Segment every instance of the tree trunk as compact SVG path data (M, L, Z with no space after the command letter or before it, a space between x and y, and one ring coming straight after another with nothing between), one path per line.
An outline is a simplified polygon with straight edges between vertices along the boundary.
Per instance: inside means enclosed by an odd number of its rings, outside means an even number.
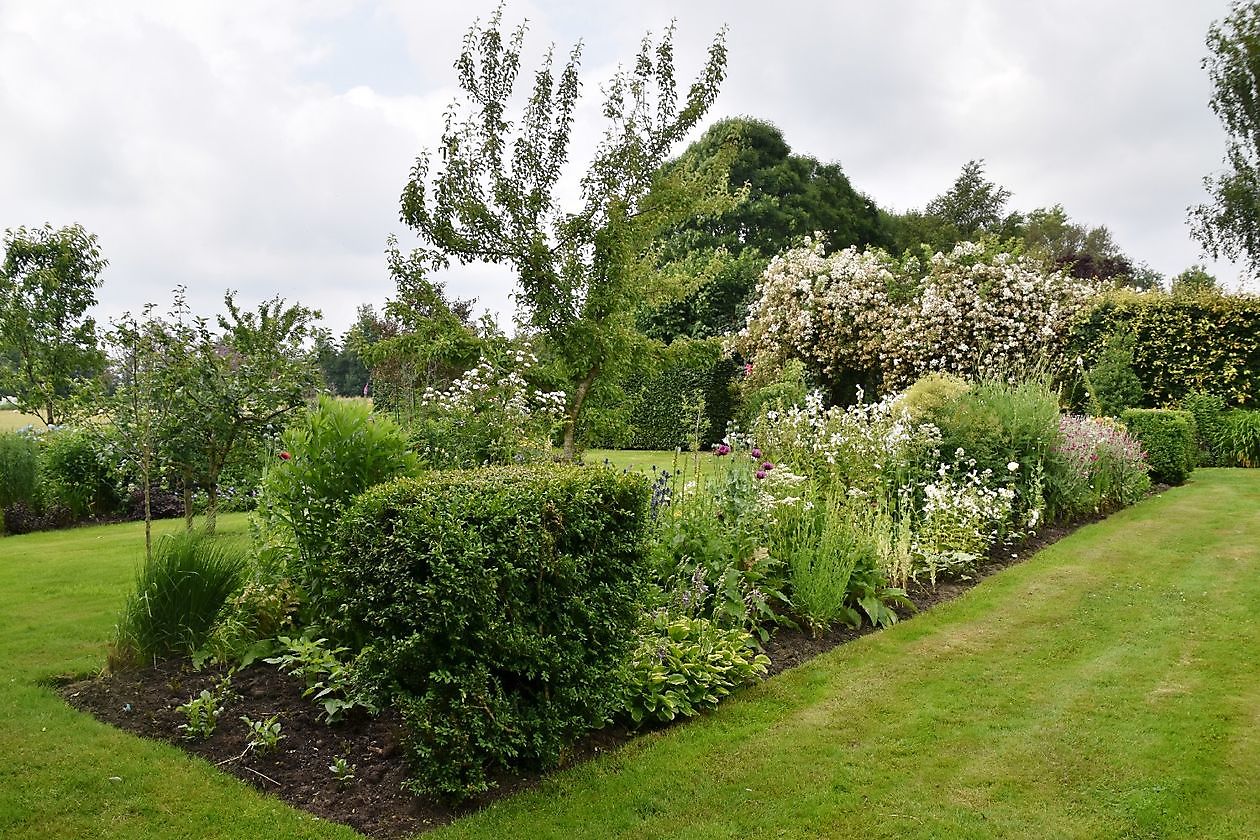
M578 385L575 391L573 401L567 413L565 422L562 455L562 460L567 463L572 463L576 456L576 427L585 399L599 372L599 365L594 365L587 373Z
M205 534L214 535L217 521L217 503L218 479L221 467L212 467L208 475L207 498L207 506L205 514Z
M152 561L152 523L151 500L151 455L146 445L143 456L142 465L143 494L144 510L146 563Z
M186 466L181 469L181 480L185 522L186 530L191 531L193 527L193 519L194 517L192 495L192 473L190 468Z

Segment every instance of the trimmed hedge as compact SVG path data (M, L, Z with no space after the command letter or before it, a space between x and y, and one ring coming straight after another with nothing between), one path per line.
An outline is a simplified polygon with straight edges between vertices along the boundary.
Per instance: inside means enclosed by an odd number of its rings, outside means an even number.
M644 477L594 469L550 466L438 472L384 484L361 495L342 517L325 587L338 612L327 616L342 641L363 648L355 670L385 700L393 697L408 727L413 790L462 797L489 789L495 768L555 765L563 749L587 731L603 724L623 706L625 688L622 670L636 636L647 569L645 551L648 484Z
M739 369L735 362L724 356L719 340L678 339L662 349L659 369L647 375L633 378L624 386L630 400L629 422L632 432L629 449L670 450L680 446L687 448L695 426L695 414L686 408L703 398L705 407L700 443L702 447L721 439L726 433L728 423L734 416L737 405L736 391L733 385Z
M1073 327L1067 358L1082 357L1091 368L1110 337L1120 332L1133 335L1133 368L1142 384L1147 407L1174 404L1193 391L1204 391L1222 396L1230 406L1254 406L1260 399L1260 332L1260 296L1205 294L1178 296L1155 293L1118 292L1107 295Z
M1153 480L1173 485L1183 484L1193 469L1199 457L1194 417L1188 411L1160 409L1130 409L1122 412L1121 419L1133 437L1138 440L1146 451Z

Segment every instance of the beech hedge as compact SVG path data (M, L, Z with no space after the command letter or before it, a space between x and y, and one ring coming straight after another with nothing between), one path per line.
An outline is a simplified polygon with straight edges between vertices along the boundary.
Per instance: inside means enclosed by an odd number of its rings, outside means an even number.
M1253 407L1260 398L1260 296L1205 293L1190 295L1171 295L1156 293L1117 292L1109 295L1083 315L1072 329L1069 358L1081 357L1089 368L1106 344L1108 337L1120 332L1133 335L1133 368L1142 384L1147 406L1173 405L1195 390L1221 396L1230 406Z
M602 725L625 704L624 669L643 609L648 484L645 478L602 469L548 466L437 472L384 484L361 495L341 518L326 586L333 603L342 605L331 621L339 638L361 650L356 667L363 680L400 709L406 724L414 790L461 798L490 789L496 768L554 766L563 749L588 730Z

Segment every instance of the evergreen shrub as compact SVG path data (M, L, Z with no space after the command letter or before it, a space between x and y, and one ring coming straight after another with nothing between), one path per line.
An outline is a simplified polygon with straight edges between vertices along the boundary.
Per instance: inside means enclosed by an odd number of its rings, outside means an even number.
M1121 420L1134 438L1138 440L1146 452L1153 480L1172 485L1182 485L1192 471L1197 460L1198 449L1193 415L1186 411L1165 409L1129 409L1122 413Z

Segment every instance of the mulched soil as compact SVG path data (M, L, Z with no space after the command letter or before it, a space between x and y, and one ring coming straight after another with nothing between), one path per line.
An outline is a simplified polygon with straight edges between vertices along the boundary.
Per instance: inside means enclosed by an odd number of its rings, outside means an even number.
M184 740L177 727L186 719L174 709L207 687L213 691L225 670L211 667L197 673L185 660L160 662L153 667L65 683L57 688L70 705L131 733L176 745L207 760L260 789L320 817L349 825L372 838L393 838L442 825L504 797L538 785L543 773L501 774L495 791L460 805L412 795L401 788L406 776L403 746L404 729L397 714L389 710L374 718L354 713L331 727L318 719L315 705L302 697L301 682L267 665L253 665L232 678L232 698L211 737L204 741ZM909 596L919 611L957 596L985 577L1019 561L1086 523L1075 523L1069 527L1051 527L1017 547L999 547L969 581L940 583L936 589L912 586ZM869 626L862 629L838 628L819 636L783 628L765 644L772 676L873 630ZM591 735L573 747L561 766L577 764L619 747L634 735L621 727L609 727ZM246 750L247 728L241 717L259 720L278 714L284 737L272 754L257 754ZM328 766L340 755L356 766L353 781L339 786Z

